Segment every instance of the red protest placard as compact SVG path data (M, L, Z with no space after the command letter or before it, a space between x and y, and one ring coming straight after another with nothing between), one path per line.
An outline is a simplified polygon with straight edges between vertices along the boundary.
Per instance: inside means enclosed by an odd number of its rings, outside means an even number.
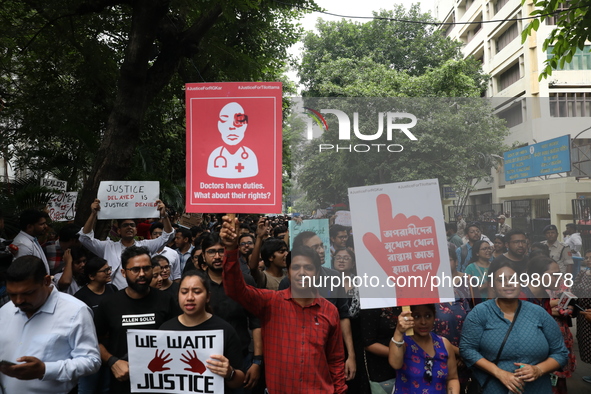
M187 173L186 212L215 213L223 212L244 213L281 213L282 151L281 123L282 119L282 83L235 82L229 83L195 83L186 85L187 151L186 169Z
M390 198L387 194L380 194L376 200L377 208L380 215L380 232L379 237L370 231L363 235L363 243L386 273L393 278L401 276L407 279L402 281L397 279L398 283L411 283L411 277L415 283L419 277L418 283L430 283L429 278L437 274L440 263L440 258L434 218L430 216L422 218L415 216L408 217L401 212L392 217L392 206ZM398 305L412 305L440 302L438 288L429 289L425 286L416 287L411 285L406 287L397 298Z

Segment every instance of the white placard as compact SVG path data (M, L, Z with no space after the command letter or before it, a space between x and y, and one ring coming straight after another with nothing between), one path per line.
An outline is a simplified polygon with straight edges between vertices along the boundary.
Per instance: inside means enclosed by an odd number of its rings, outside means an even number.
M76 213L75 208L78 192L66 192L59 194L54 194L50 200L47 205L47 209L50 217L52 221L70 221L74 219Z
M99 186L98 195L97 197L100 201L100 210L97 217L99 220L108 219L125 219L148 218L159 217L156 200L159 198L159 181L102 181Z
M351 215L350 211L337 211L335 214L335 219L334 223L337 224L347 227L351 227L352 226L351 221Z
M362 309L453 301L454 297L452 283L437 281L444 277L451 277L451 272L438 181L434 179L388 184L358 187L348 189L357 265L357 276L367 275L368 279L359 289Z
M45 178L41 178L40 182L40 186L43 187L64 192L67 190L67 182L65 181L55 179Z
M211 355L222 355L224 345L223 330L192 331L127 330L129 358L129 373L132 393L209 393L213 394L224 393L224 379L206 368L206 360L210 359Z

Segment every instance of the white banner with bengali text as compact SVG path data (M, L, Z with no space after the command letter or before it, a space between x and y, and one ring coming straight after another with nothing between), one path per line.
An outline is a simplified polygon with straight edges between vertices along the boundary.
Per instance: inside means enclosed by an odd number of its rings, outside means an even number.
M396 183L348 188L357 265L357 275L376 279L359 288L362 309L423 304L454 301L453 287L438 279L451 275L448 249L438 181L433 179Z

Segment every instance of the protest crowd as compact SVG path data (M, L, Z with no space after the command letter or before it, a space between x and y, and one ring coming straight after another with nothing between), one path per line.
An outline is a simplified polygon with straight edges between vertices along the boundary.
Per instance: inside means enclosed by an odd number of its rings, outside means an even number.
M140 388L150 387L149 392L214 392L205 380L194 378L208 371L222 379L225 393L387 393L565 393L578 363L591 363L591 250L583 251L575 224L566 229L566 243L558 242L559 229L553 225L545 226L543 243L530 243L527 233L505 225L505 216L499 217L499 233L492 240L482 234L479 223L446 223L447 242L452 277L477 277L476 285L454 287L455 302L415 305L404 311L399 307L361 309L359 289L347 281L337 289L311 287L303 277L360 276L351 227L326 221L329 245L315 231L289 231L303 222L300 217L200 214L198 225L180 226L161 200L156 201L159 218L114 220L107 235L94 234L101 202L95 199L85 225L63 224L56 233L45 211L26 210L20 213L20 232L7 245L10 254L0 275L0 326L0 387L2 393L132 393L133 357L127 329L164 330L196 333L209 330L223 330L223 354L212 354L203 361L189 350L181 361L189 367L176 371L166 367L169 354L157 352L147 367L152 372ZM563 273L557 281L532 281L523 286L508 280L516 274L541 277ZM575 358L573 323L575 320L580 359ZM574 271L573 256L580 256L584 262L578 271ZM167 391L174 381L184 388L180 391ZM591 391L591 375L583 378Z

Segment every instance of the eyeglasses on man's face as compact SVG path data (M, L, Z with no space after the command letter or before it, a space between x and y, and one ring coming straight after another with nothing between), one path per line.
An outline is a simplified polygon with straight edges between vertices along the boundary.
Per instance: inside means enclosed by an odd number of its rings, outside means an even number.
M224 247L219 249L208 249L204 252L209 256L214 256L217 254L224 256L223 255L225 251Z
M142 270L144 273L152 271L152 266L150 265L146 266L141 266L129 268L124 268L128 271L130 271L134 274L139 274Z

